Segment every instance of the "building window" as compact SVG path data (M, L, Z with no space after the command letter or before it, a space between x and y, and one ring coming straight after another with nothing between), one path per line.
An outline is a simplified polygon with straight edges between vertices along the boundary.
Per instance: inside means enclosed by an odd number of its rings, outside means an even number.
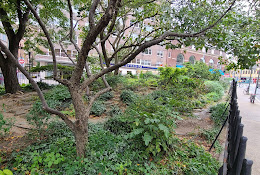
M163 51L157 51L157 56L163 57Z
M147 55L152 55L152 50L148 48L147 47L144 51L144 54Z
M156 62L156 66L158 67L159 66L163 66L163 63L161 62Z
M66 49L65 52L62 50L61 51L61 55L62 57L66 57L66 53L65 55Z
M151 65L151 61L149 60L141 60L141 65Z
M141 60L140 59L136 59L136 64L141 64Z
M61 56L60 51L60 49L55 49L55 55L57 56Z
M212 49L211 52L211 54L214 54L214 49Z
M184 61L184 57L183 54L178 54L177 58L176 65L183 65Z
M193 56L190 56L189 61L191 64L195 64L195 56L191 55Z
M168 58L171 58L171 52L168 52Z
M76 51L72 51L72 57L76 58L78 54L78 52Z
M205 58L203 56L200 60L200 62L206 63L205 62Z
M210 59L209 63L209 67L210 65L213 69L214 67L214 63L213 59Z

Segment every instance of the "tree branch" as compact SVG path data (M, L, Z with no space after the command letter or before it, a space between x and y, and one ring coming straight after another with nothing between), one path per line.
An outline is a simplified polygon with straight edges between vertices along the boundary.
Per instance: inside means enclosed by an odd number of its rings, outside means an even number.
M89 21L90 29L94 28L95 26L95 21L94 17L95 15L95 11L97 7L100 2L100 0L94 0L94 2L93 2L89 11Z
M15 35L15 33L12 26L10 22L10 20L6 12L3 8L0 7L0 18L3 25L5 31L7 35L9 40L12 40Z
M46 37L51 50L52 55L53 59L53 66L54 80L58 81L60 83L65 85L69 85L71 83L67 80L61 80L61 79L57 77L57 64L55 52L53 43L52 43L49 33L44 24L40 18L36 11L28 0L24 0L24 1L33 14L36 19L41 27Z
M97 37L100 33L109 23L109 22L112 18L113 17L116 6L120 1L121 0L110 0L107 8L104 15L101 18L97 24L91 29L90 30L83 43L82 46L81 53L80 51L79 56L77 64L74 72L73 72L71 80L72 80L74 84L79 84L83 71L84 66L86 62L86 57L87 57L90 50L91 50L92 46L95 41Z
M87 111L91 112L90 111L92 107L93 105L93 104L98 97L103 94L113 89L110 87L108 87L98 92L92 97L91 96L90 100L88 104ZM87 114L86 116L88 116Z
M70 60L73 64L75 66L76 65L72 58L71 58L65 50L63 45L61 40L60 42L59 40L59 44L60 44L62 50L65 54Z
M69 33L71 43L72 43L77 51L80 52L80 49L76 43L73 38L74 29L73 24L73 13L72 9L71 2L70 0L67 0L69 9L70 19L70 35Z
M74 129L74 125L72 121L67 118L67 116L66 116L62 113L49 107L46 101L42 92L35 81L33 79L25 69L19 64L17 59L15 57L5 45L0 41L0 45L1 51L3 51L12 61L18 68L26 77L30 82L36 91L42 103L42 108L46 111L51 113L54 114L58 115L71 129Z

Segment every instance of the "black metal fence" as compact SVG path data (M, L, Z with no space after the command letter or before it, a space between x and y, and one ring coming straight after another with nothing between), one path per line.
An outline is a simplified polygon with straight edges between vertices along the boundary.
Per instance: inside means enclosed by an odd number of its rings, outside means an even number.
M230 108L229 115L227 119L223 125L224 126L228 120L228 125L227 138L224 152L224 156L223 165L219 170L219 175L251 175L251 170L253 162L252 160L245 159L246 146L247 138L243 136L243 129L244 125L241 123L241 119L240 112L238 108L237 97L237 82L233 80L232 85L231 83L230 100Z

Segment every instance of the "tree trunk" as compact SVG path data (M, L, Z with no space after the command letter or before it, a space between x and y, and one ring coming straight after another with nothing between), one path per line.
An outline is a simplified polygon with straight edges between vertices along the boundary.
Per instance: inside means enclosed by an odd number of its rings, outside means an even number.
M118 68L114 70L114 75L118 75L119 73L119 68ZM118 55L116 53L115 58L115 64L118 64Z
M3 67L1 65L1 69L4 77L4 81L5 89L6 93L11 93L13 94L20 90L21 90L18 80L17 75L17 68L12 62L7 59Z
M11 93L13 94L20 90L21 90L17 76L17 68L8 57L6 59L1 53L0 60L0 65L4 78L5 89L6 93ZM18 45L19 43L15 45L16 44L13 44L9 43L10 50L15 57L17 58L18 54Z
M88 125L86 122L85 124L81 122L78 122L76 125L74 132L75 139L76 145L77 156L82 158L85 157L86 145L88 141ZM81 123L83 124L80 124Z
M76 117L75 125L73 129L76 145L77 156L83 158L81 157L85 157L86 145L88 142L88 123L89 111L87 111L86 105L82 96L82 94L77 91L76 88L70 87L72 88L69 88L71 94L72 100L73 105L75 110L75 119Z

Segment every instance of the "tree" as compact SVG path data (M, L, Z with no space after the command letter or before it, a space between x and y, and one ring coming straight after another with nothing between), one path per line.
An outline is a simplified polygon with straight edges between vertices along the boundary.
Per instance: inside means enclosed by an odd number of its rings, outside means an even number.
M180 45L173 45L171 40L177 40L187 46L194 43L200 47L204 46L213 36L211 32L218 33L221 22L235 4L235 0L231 2L221 1L193 1L174 3L167 0L163 1L137 0L129 1L115 0L105 1L97 0L91 1L89 0L85 1L75 0L72 5L71 0L67 0L67 7L65 9L69 15L69 28L64 28L57 26L55 33L62 33L64 37L68 37L70 41L75 47L79 54L72 74L69 79L62 79L58 74L57 62L54 47L52 33L48 31L48 26L32 5L28 0L23 0L30 10L40 26L44 34L53 57L53 76L56 81L68 87L71 95L74 108L76 121L72 122L67 116L59 111L53 109L48 106L40 89L34 81L24 69L17 62L15 55L0 42L0 46L2 50L28 79L38 93L44 109L48 112L57 115L64 121L74 134L76 143L77 153L78 157L85 157L85 146L88 141L88 120L91 108L95 100L102 94L111 90L111 88L105 78L106 74L115 70L128 63L147 48L159 44L165 45L168 47L180 47ZM73 39L75 22L73 22L75 9L78 9L78 17L81 19L87 19L90 25L83 29L82 36L83 41L80 48ZM96 72L90 72L89 53L94 48L99 55L100 71ZM89 86L101 77L106 88L101 89L95 93L90 93ZM113 53L107 53L107 44L113 45ZM83 95L87 92L89 99L86 105ZM126 25L128 20L132 20L130 26ZM112 42L111 35L117 36ZM101 44L101 49L100 51L97 44ZM86 70L86 76L84 76L84 67ZM106 63L104 67L103 61Z
M8 38L9 46L8 46L10 51L17 60L18 58L18 52L20 41L21 41L23 37L25 32L26 24L28 22L30 10L25 5L21 0L12 0L10 1L4 1L0 2L0 19L2 23L3 26L3 30L1 27L0 33L6 33L6 34ZM16 72L18 67L14 64L13 64L12 60L8 55L5 59L5 57L0 51L0 67L2 71L4 77L4 81L6 93L16 93L20 88ZM15 24L16 20L18 23L18 25Z

